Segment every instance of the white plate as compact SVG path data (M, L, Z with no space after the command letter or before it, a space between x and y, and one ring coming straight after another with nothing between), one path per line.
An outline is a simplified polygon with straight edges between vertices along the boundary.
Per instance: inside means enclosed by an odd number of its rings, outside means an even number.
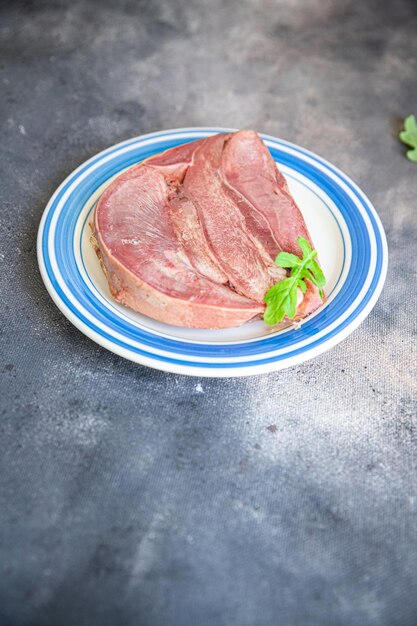
M328 299L322 308L303 322L299 329L291 328L278 332L261 321L250 322L238 328L217 331L179 328L156 321L117 304L111 297L105 277L89 241L90 230L88 225L95 203L109 182L123 170L151 155L183 143L232 129L208 128L188 128L154 133L123 142L100 153L79 167L61 185L49 201L41 221L38 236L38 260L45 285L57 305L70 321L89 337L106 348L130 360L166 371L199 376L241 376L281 369L309 359L337 344L357 327L371 311L383 287L387 268L387 246L384 231L375 210L361 190L342 172L316 155L290 143L265 135L261 135L275 160L286 177L291 191L303 214L321 261L327 280L325 291Z

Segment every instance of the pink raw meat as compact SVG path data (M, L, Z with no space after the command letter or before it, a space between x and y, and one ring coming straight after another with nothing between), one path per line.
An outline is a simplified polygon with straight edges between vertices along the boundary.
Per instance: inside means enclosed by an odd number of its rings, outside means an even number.
M271 242L276 242L278 249L298 255L302 254L297 243L297 237L302 236L312 244L304 219L289 191L285 179L278 169L272 157L260 137L253 131L248 130L233 134L226 145L222 161L222 172L227 182L234 191L239 193L247 201L239 205L242 212L256 214L264 217L269 226L271 236L269 247L272 256L277 255L277 250Z
M121 174L106 189L96 206L94 228L97 251L115 299L135 310L169 324L198 328L226 328L239 325L263 313L265 293L269 287L286 276L286 272L272 263L280 250L301 254L295 239L301 235L311 242L304 220L288 189L285 179L278 170L264 143L254 131L240 131L232 134L221 134L182 145L152 157ZM322 302L314 286L308 282L308 288L297 309L297 318L301 318L317 309Z
M106 190L100 200L95 213L95 235L112 294L119 302L158 320L182 326L208 328L224 328L241 324L262 312L263 306L236 293L223 285L213 282L193 269L176 235L171 220L168 199L169 189L162 173L144 165L140 165L119 176Z

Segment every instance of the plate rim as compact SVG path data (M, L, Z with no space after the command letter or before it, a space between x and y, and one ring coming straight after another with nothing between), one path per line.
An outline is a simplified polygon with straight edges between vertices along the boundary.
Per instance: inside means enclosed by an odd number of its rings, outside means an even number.
M350 184L361 202L365 202L376 224L376 230L380 237L382 259L378 281L374 287L372 294L363 308L348 324L333 336L324 339L318 344L303 352L279 360L261 363L252 362L248 365L224 367L210 366L198 363L191 364L173 360L167 361L157 357L134 353L123 347L107 339L90 327L72 312L57 292L46 269L42 246L46 221L57 197L71 178L94 162L98 163L111 151L117 151L131 144L142 142L147 139L162 136L183 133L203 133L232 132L237 129L214 127L180 127L143 134L112 145L93 155L69 173L51 196L44 210L39 224L37 240L37 255L41 276L48 292L54 302L61 311L80 331L99 345L133 362L167 372L202 377L236 377L254 375L284 369L301 363L316 357L338 344L358 328L374 307L381 293L386 279L388 264L388 248L386 236L381 220L375 208L366 195L352 179L337 167L313 152L291 142L260 132L261 138L281 144L317 161L334 172L344 181Z

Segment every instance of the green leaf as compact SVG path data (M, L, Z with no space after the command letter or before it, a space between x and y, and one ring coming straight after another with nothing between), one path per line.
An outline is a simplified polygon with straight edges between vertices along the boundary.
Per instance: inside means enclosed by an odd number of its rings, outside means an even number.
M406 155L408 159L412 161L417 162L417 147L412 150L407 151Z
M312 262L307 270L303 273L303 277L309 280L319 288L325 287L326 280L324 275L320 267L316 262Z
M317 252L311 250L309 243L302 237L297 237L297 242L299 246L302 251L304 256L311 254L313 252L317 257Z
M280 252L275 260L275 264L280 267L285 268L289 268L294 267L300 264L301 262L300 258L293 254L284 252Z
M324 287L326 283L326 279L324 274L321 268L318 263L314 260L312 260L310 264L309 270L313 275L315 277L316 283L315 283L319 288Z
M399 137L402 142L412 148L412 150L408 150L406 153L407 158L412 161L417 162L417 123L416 119L414 115L409 115L404 121L404 130L399 133Z
M285 306L285 313L287 317L291 319L295 317L297 305L297 288L296 283L292 289L289 292L288 296L284 302Z
M292 304L294 299L292 292L295 292L295 301L297 298L297 293L296 281L290 277L277 283L266 292L265 299L267 306L264 313L264 321L268 324L274 325L282 321L285 315L292 312L293 308Z
M304 294L306 292L307 288L307 286L303 279L302 281L301 279L297 281L297 285L301 290Z
M281 252L276 257L275 262L278 266L291 269L289 277L277 283L267 291L265 298L266 308L264 314L264 321L268 324L273 325L277 324L283 320L285 316L291 320L295 317L297 309L297 303L298 287L305 294L307 287L305 280L309 280L319 288L321 297L323 298L322 287L324 287L326 281L323 272L316 260L317 252L311 248L308 242L303 237L298 237L297 241L303 254L301 258L291 253Z

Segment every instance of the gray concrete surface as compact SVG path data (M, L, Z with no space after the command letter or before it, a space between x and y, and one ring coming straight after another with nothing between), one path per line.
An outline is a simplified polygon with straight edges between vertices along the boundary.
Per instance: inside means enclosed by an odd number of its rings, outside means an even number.
M417 111L417 5L415 1L256 0L246 1L197 0L32 2L1 2L0 11L1 234L0 603L0 625L79 626L272 626L415 626L417 622L417 458L415 316L416 304L415 265L417 165L407 161L396 135L400 118ZM35 255L36 232L44 206L57 185L78 164L104 147L147 131L190 125L248 126L298 143L329 159L355 179L375 203L387 231L391 257L386 289L371 316L353 335L330 352L306 364L279 373L239 380L198 380L163 374L124 361L85 338L58 312L41 283Z

